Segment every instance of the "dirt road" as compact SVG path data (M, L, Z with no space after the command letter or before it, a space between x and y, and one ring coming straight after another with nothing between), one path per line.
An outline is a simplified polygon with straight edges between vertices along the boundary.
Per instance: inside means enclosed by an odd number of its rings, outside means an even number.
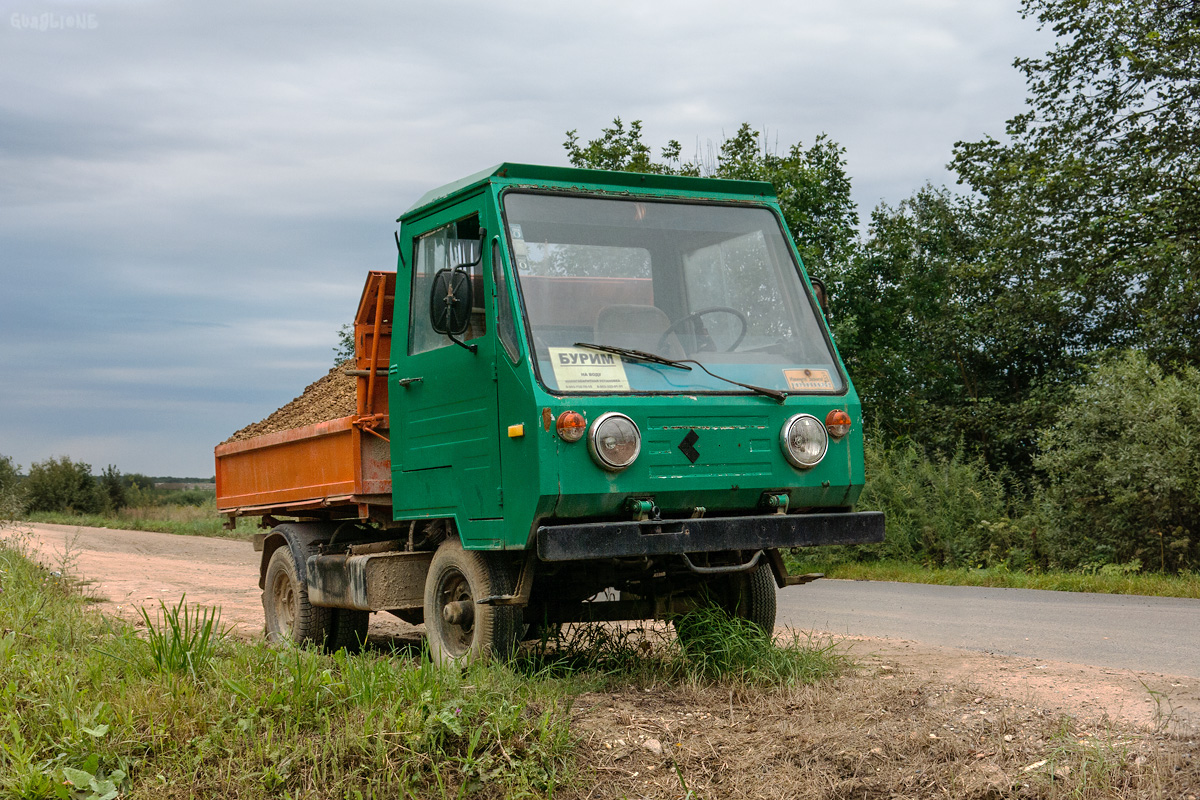
M259 555L245 542L154 533L47 525L28 526L31 544L44 564L84 578L105 611L136 620L143 605L153 613L161 602L174 603L186 594L187 602L222 608L222 620L243 636L261 635L263 623L258 576ZM1200 679L1024 657L1009 657L894 638L856 636L844 629L831 634L814 630L817 638L832 636L866 666L886 673L896 671L925 676L944 684L966 686L1089 721L1108 720L1150 727L1168 717L1175 726L1200 731ZM372 615L372 636L415 635L418 631L385 614Z

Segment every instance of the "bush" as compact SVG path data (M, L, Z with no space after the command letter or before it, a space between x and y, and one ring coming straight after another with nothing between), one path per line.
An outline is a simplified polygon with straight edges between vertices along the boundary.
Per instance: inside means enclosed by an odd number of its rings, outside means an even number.
M1024 560L1031 534L1010 516L1010 488L1002 476L991 471L981 457L967 460L961 448L951 456L929 456L913 442L905 441L887 447L870 438L866 448L866 486L857 506L861 510L882 510L886 519L886 540L876 547L872 555L935 566L973 567L1006 563L1013 554Z
M1047 476L1047 497L1059 518L1060 535L1049 544L1060 566L1101 568L1105 564L1138 564L1171 572L1200 567L1200 371L1190 367L1169 375L1140 352L1132 351L1096 369L1085 384L1074 390L1072 401L1061 412L1058 423L1042 436L1035 464Z
M1009 477L991 470L981 456L968 459L960 446L951 456L930 455L909 439L887 446L873 435L866 440L866 484L855 509L884 511L886 520L886 539L878 545L816 548L794 552L794 557L809 565L832 566L839 563L883 560L937 567L1001 567L1022 570L1044 565L1044 520L1054 518L1041 512L1036 503L1029 503Z
M105 507L105 499L91 473L91 465L81 462L74 462L68 457L64 456L56 459L52 458L31 465L28 478L22 483L27 502L27 509L32 512L42 511L53 512L99 513Z
M0 455L0 520L11 519L19 516L23 511L23 493L20 485L19 466L14 463L11 457Z
M106 511L118 511L128 505L126 488L120 472L114 465L109 465L99 477L99 489L104 499Z

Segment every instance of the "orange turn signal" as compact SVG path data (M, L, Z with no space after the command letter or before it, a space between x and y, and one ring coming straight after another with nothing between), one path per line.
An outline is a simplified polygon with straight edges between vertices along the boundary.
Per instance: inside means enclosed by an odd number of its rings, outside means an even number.
M828 413L825 419L825 427L830 436L837 438L843 437L850 431L851 425L851 419L846 411L839 409L834 409Z
M587 424L582 414L574 411L564 411L557 418L556 427L557 433L565 442L578 442L585 435Z

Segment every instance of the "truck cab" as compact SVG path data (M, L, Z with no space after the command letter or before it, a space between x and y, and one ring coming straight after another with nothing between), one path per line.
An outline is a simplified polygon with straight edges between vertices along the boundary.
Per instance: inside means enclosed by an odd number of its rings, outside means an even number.
M715 604L768 630L774 627L776 590L808 579L788 575L780 549L882 540L883 515L852 511L864 481L861 407L769 183L504 164L426 194L401 217L386 369L385 434L375 408L373 434L386 440L390 458L390 508L346 513L340 533L331 525L337 514L300 516L263 538L264 605L278 637L298 638L295 620L309 606L328 621L316 632L344 645L364 628L364 613L386 610L426 624L431 652L443 662L511 653L519 639L565 621L674 618L702 604ZM377 324L363 380L372 399L383 373ZM273 591L283 567L268 575L274 555L292 559L288 591Z

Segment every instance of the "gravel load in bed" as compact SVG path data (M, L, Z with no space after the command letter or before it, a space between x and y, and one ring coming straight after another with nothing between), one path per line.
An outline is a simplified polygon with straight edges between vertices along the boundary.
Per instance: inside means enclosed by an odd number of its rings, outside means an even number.
M266 434L300 427L350 415L356 413L356 377L344 375L344 370L354 366L348 361L335 367L322 378L306 387L301 395L260 421L240 429L222 443L235 442Z

